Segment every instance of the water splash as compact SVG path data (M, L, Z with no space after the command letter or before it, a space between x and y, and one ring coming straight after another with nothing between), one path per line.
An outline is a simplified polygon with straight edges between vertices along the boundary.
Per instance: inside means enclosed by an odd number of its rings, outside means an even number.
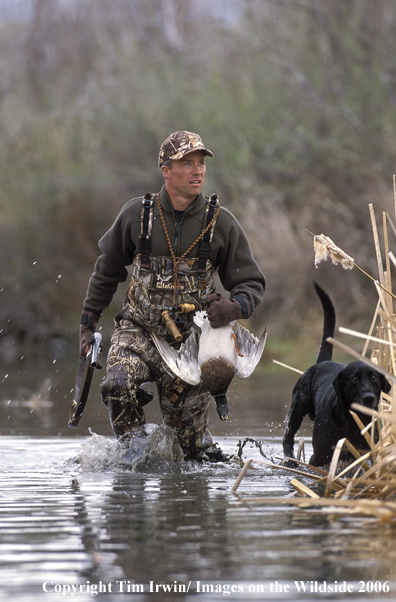
M154 468L165 463L174 463L183 461L184 457L175 432L168 427L163 425L148 424L141 427L132 438L127 441L121 442L115 439L91 433L91 438L84 442L80 454L70 462L80 465L80 470L84 472L93 471L93 472L120 469L127 469L133 472L147 468Z

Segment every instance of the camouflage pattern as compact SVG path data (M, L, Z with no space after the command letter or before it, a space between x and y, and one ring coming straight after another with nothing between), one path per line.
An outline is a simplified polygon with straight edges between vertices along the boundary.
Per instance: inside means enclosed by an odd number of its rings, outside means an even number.
M142 386L145 382L156 382L164 424L176 430L179 442L187 459L196 457L213 443L207 427L210 396L202 385L191 386L174 376L163 362L159 354L147 334L128 320L121 320L113 335L107 361L107 378L102 384L102 398L109 410L110 420L115 435L118 439L127 435L145 424L143 407L153 398L153 394Z
M141 255L137 255L132 263L132 277L124 307L115 318L116 329L112 337L107 360L107 376L102 385L102 401L108 406L113 433L119 438L144 425L145 419L143 407L153 399L153 394L143 387L143 383L156 382L162 415L165 424L175 429L181 446L187 458L193 458L212 445L212 439L207 428L210 395L203 385L191 386L177 378L164 363L150 337L150 331L163 337L171 344L177 347L182 343L176 343L166 327L161 314L164 308L185 303L192 303L197 309L201 309L201 297L214 292L214 281L215 269L208 260L206 274L196 274L197 259L187 259L180 262L178 274L180 289L175 293L173 283L173 266L171 258L150 256L150 269L141 268ZM194 312L176 316L177 325L184 341L192 331Z
M171 342L173 339L165 325L162 315L163 309L186 303L193 304L197 309L201 309L201 298L215 292L214 279L216 271L209 259L206 265L206 274L197 274L196 270L198 259L185 259L180 262L178 272L179 289L174 293L173 264L171 257L150 256L150 268L146 270L140 267L141 257L139 253L132 262L131 281L127 294L127 302L121 313L116 317L116 321L121 318L130 320L147 330L151 331ZM193 313L187 313L177 317L179 331L184 335L189 334L193 325Z
M206 149L199 135L186 131L179 131L169 135L160 147L158 163L160 167L166 160L179 160L187 154L194 151L201 150L206 155L212 157L214 156L210 150Z

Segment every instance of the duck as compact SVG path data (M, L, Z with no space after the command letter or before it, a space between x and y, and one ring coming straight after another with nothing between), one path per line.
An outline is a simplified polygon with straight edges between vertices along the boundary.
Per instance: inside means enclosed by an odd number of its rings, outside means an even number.
M247 378L252 374L261 358L265 346L267 335L267 328L259 339L238 322L234 321L215 329L210 324L206 311L197 311L193 318L194 322L201 332L193 331L179 349L174 348L164 339L151 332L152 339L163 360L172 373L188 384L195 385L202 383L214 398L218 415L221 420L228 420L230 413L226 395L229 386L235 375L241 378Z

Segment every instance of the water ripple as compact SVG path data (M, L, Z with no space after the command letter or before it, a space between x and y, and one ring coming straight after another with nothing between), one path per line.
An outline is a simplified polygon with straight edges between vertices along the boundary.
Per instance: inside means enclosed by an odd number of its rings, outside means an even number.
M215 465L173 460L155 461L152 456L146 467L131 471L119 457L116 442L111 438L93 436L86 438L66 438L30 439L7 437L0 438L0 454L2 489L0 495L0 588L8 600L36 601L44 598L44 583L78 585L123 581L138 584L183 582L215 584L241 584L244 588L244 599L263 599L248 590L248 585L260 584L267 589L272 582L292 583L296 580L321 580L356 583L360 580L378 582L392 581L396 559L393 529L359 517L342 517L317 510L303 510L275 504L270 506L245 503L230 492L241 468L237 461ZM288 476L257 464L256 469L249 472L238 490L245 499L261 496L284 496L292 492ZM237 453L239 439L230 437L220 441L224 451L232 455ZM275 454L280 453L280 441L271 439L263 443ZM87 600L87 590L72 595L74 601ZM199 590L193 600L212 600L221 598L205 597ZM394 585L390 593L381 593L381 600L395 595ZM102 601L114 602L114 598L100 595ZM133 599L139 602L145 598L136 592ZM243 599L229 592L228 600ZM123 602L124 594L120 591L115 600ZM248 451L260 458L257 448ZM359 599L357 590L348 599ZM284 599L278 592L274 599Z

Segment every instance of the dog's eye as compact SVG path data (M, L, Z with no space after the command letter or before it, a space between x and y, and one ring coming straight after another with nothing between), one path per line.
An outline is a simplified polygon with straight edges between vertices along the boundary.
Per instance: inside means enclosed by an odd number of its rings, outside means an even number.
M358 380L359 380L357 376L354 376L351 378L352 382L358 382Z
M374 382L377 380L377 376L374 374L372 375L371 376L371 381Z

